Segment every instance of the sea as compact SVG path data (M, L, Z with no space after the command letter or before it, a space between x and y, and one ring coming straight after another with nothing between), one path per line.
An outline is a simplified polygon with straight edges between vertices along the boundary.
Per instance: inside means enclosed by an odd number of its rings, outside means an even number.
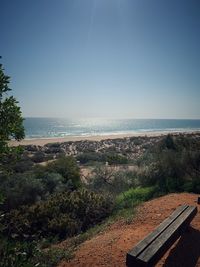
M112 135L129 134L161 133L164 132L187 132L200 131L200 120L176 119L102 119L98 118L86 119L74 119L74 120L62 118L25 118L24 123L26 139L51 138L69 137L96 136Z

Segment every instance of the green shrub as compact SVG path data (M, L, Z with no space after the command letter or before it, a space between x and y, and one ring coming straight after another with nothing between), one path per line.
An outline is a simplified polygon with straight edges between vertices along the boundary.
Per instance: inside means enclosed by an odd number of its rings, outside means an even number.
M184 183L183 179L182 179L178 177L168 177L170 178L166 178L165 181L166 192L178 192L182 191L182 188Z
M106 160L105 161L105 156L103 154L96 152L86 152L81 154L80 153L77 157L77 160L82 164L86 164L90 162L105 162Z
M4 211L7 211L12 209L17 208L21 205L33 204L36 201L40 199L43 194L44 189L43 185L41 181L35 178L34 174L30 173L26 173L20 174L21 173L17 174L16 174L4 176L0 176L0 189L5 198L4 202L2 207Z
M14 164L13 169L14 172L21 173L31 170L33 166L33 161L32 163L31 159L27 159L25 160L19 160Z
M131 208L135 206L139 203L143 201L146 201L152 198L156 193L157 192L157 188L155 187L149 187L143 188L137 187L139 188L130 188L129 190L122 193L117 197L116 202L116 208L119 209L127 208Z
M58 248L50 248L43 250L40 247L36 242L19 242L11 239L7 239L3 238L0 244L0 267L36 267L34 266L43 267L53 267L57 266L59 262L63 259L68 260L73 257L72 251Z
M85 230L99 222L109 215L112 209L112 202L103 196L83 189L81 190L64 192L52 195L48 200L39 202L31 207L23 207L19 210L13 210L9 213L5 214L5 216L1 218L1 221L5 228L4 227L3 234L11 236L15 236L20 239L32 239L36 237L43 237L58 236L63 239L66 236L71 236Z
M141 137L130 137L130 139L131 143L135 143L133 144L137 146L138 145L142 145L144 141L144 136L143 138Z
M5 200L2 206L3 211L8 211L12 209L15 209L22 205L31 205L38 201L42 199L46 199L49 195L55 192L61 192L65 190L70 187L64 182L64 178L58 173L50 173L42 171L38 173L29 172L25 173L0 176L0 189L4 196L5 196Z
M80 161L81 164L84 164L94 162L107 162L111 165L116 164L126 164L128 163L128 159L124 156L112 151L113 152L101 153L97 152L93 152L83 153L77 156L77 160Z
M9 211L9 210L18 208L22 205L31 205L38 201L46 199L50 195L56 192L62 192L70 189L74 187L70 182L70 179L66 184L66 180L58 173L51 172L47 172L46 169L41 167L33 170L35 171L23 173L17 173L10 175L0 175L0 190L3 194L5 196L5 200L1 208L5 211Z
M33 162L37 163L44 162L46 160L45 155L45 153L40 151L36 152L35 152L32 157L33 158L31 158Z
M136 187L138 184L138 182L136 174L134 171L122 170L116 170L115 167L107 167L103 166L105 167L98 167L93 170L93 175L90 180L90 182L88 185L88 187L97 192L101 192L109 194L114 196L122 192L127 190L131 187Z
M106 154L105 155L106 160L110 165L117 164L126 164L128 163L128 159L126 157L119 154L112 153L108 153Z
M78 188L81 184L80 176L80 172L75 159L73 157L69 156L70 157L65 157L59 158L59 159L48 164L45 169L49 172L58 173L63 177L66 183L70 180L71 181L74 188L74 189Z
M65 184L65 180L59 173L49 172L45 171L45 168L42 172L42 170L39 172L35 173L36 179L41 181L43 185L44 189L43 200L47 194L47 196L50 194L57 192L61 192L68 189L66 182Z
M34 264L29 261L37 252L36 248L34 244L35 243L21 242L17 242L12 240L4 239L6 238L1 238L0 249L0 267L9 267L14 266L19 267L17 266L24 267L34 267Z
M164 149L175 150L176 148L176 146L173 138L169 133L166 137L165 136L161 142L160 147L162 149Z
M200 177L196 177L191 180L186 181L183 186L183 188L182 186L183 191L191 192L195 193L200 194Z
M75 160L71 157L65 157L50 163L46 166L38 166L34 167L31 171L19 173L16 173L12 171L5 173L0 173L0 192L4 195L5 199L4 204L1 206L4 211L10 211L8 210L19 208L20 205L29 205L33 204L37 201L46 199L50 194L57 192L61 192L65 190L73 190L80 186L80 176L79 169L77 165ZM26 170L20 166L21 171ZM18 165L23 162L18 161ZM15 167L17 166L15 162Z
M34 263L34 266L43 267L54 267L58 265L63 259L67 260L71 260L69 259L73 258L73 251L54 247L55 248L51 248L44 250L39 250L36 255L32 256L34 257L29 260Z
M142 171L138 174L138 179L142 187L143 186L152 186L157 185L160 191L164 193L171 192L175 192L186 191L198 193L200 191L198 178L200 173L200 153L199 151L200 147L199 143L199 139L192 136L173 136L168 135L159 142L156 145L153 149L147 151L139 161L140 165Z

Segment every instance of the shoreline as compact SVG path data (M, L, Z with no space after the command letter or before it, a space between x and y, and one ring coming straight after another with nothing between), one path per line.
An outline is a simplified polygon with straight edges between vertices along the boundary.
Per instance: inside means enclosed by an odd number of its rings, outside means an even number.
M11 146L26 145L30 145L43 146L49 143L58 143L82 141L88 140L89 141L99 141L109 139L120 139L132 137L145 137L143 136L152 137L156 137L163 136L169 134L175 135L180 134L199 134L200 132L200 131L196 130L186 131L180 131L176 130L178 131L166 131L146 132L139 132L123 134L113 134L103 135L83 136L73 136L59 137L45 138L41 138L25 139L21 141L17 141L13 140L9 142L10 147Z

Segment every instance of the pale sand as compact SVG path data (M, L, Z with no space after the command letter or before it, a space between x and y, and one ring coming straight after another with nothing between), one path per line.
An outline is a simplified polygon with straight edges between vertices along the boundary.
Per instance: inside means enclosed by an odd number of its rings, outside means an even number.
M42 146L48 143L60 143L72 141L81 141L85 140L98 141L109 139L114 139L132 137L145 137L143 136L151 137L155 137L169 134L170 132L166 131L161 131L163 132L150 132L126 134L106 135L86 136L79 136L75 137L71 136L65 137L55 138L51 138L29 139L25 139L19 142L15 141L10 141L10 146L25 145L37 145ZM170 134L189 133L187 134L196 133L194 132L180 132L176 131L178 132L171 132L172 133Z

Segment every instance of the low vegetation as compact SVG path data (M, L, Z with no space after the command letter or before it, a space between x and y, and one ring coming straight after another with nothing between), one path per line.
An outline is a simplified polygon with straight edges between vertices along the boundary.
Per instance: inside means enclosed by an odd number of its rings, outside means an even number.
M111 153L90 152L84 152L86 153L82 153L77 156L77 160L82 164L91 164L89 165L96 163L104 163L105 165L106 161L109 165L123 164L127 164L128 162L128 158L123 155L122 155L115 153Z
M69 259L73 256L73 249L86 239L104 228L116 218L123 217L128 223L134 215L134 209L139 203L170 192L180 192L184 191L200 193L200 146L199 139L192 137L170 136L163 137L155 146L149 146L142 155L135 163L135 168L131 170L122 165L130 163L126 156L115 152L101 152L87 151L75 157L69 156L62 156L49 162L45 166L38 164L40 160L32 159L24 153L16 157L5 155L4 160L4 169L0 174L0 190L1 194L0 209L0 233L1 237L0 252L1 261L0 266L55 266L62 258ZM93 171L86 183L81 182L80 172L79 168L80 164L93 166ZM52 247L52 244L60 241L71 236L71 246L64 250ZM142 145L142 140L134 137L134 143ZM59 145L52 145L51 149L59 150ZM36 153L38 157L43 156Z
M146 187L142 188L138 187L136 188L131 188L128 190L118 195L116 199L116 205L117 209L128 209L133 208L140 203L144 201L146 201L154 197L154 196L158 196L158 192L156 187Z
M89 228L100 222L112 212L112 201L108 198L85 189L78 189L80 190L68 191L51 195L47 200L38 202L34 205L21 207L19 210L13 210L6 214L1 221L4 226L2 233L6 236L10 237L15 236L16 239L22 240L30 240L51 237L49 236L58 237L59 240L85 231Z
M182 136L174 138L169 135L161 141L158 146L149 151L147 151L143 158L140 161L140 166L142 170L138 177L142 186L149 186L154 185L158 186L159 191L163 193L187 191L192 192L199 193L200 173L200 141L192 138L183 138Z

